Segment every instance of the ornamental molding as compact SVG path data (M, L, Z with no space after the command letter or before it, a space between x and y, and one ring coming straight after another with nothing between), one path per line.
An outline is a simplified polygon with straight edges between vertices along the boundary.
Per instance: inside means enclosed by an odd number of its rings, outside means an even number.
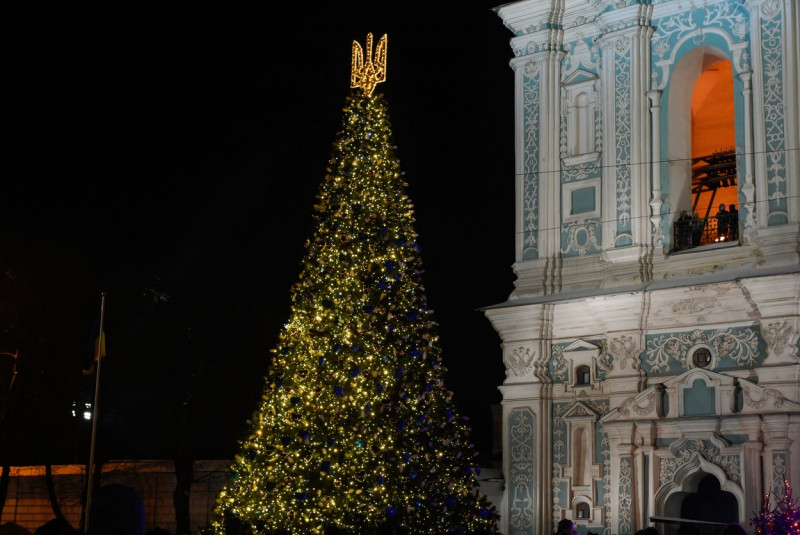
M730 358L740 367L756 365L763 356L759 353L759 339L757 331L752 328L738 328L732 327L723 330L707 331L697 329L686 333L664 334L648 339L644 359L651 373L670 372L673 365L677 364L682 369L687 369L691 367L687 359L690 348L698 344L706 345L712 348L718 359Z
M750 70L749 41L744 40L748 36L749 15L746 9L734 3L723 2L660 18L652 23L657 27L652 39L653 60L652 81L652 89L663 90L668 83L671 69L675 62L683 44L691 41L694 48L703 46L708 36L716 35L723 39L726 48L725 52L732 54L732 63L737 74Z
M594 421L598 420L600 416L599 412L593 408L582 402L577 402L568 408L563 414L562 419L590 419Z
M509 351L504 359L505 370L507 379L511 379L523 377L532 377L537 357L536 350L532 347L521 345Z
M621 335L611 339L608 344L609 351L614 357L612 361L620 370L625 370L627 363L630 360L632 369L639 370L641 363L639 359L639 355L641 351L638 336Z
M767 323L767 325L762 327L762 335L767 343L769 355L779 358L786 357L798 359L798 349L796 342L798 339L798 334L795 328L796 320L779 320Z
M715 434L709 440L699 439L689 439L684 437L672 443L669 448L670 457L662 458L659 464L659 481L662 486L673 482L678 478L682 468L692 464L698 464L704 460L720 468L728 479L737 483L741 481L741 461L739 453L731 453L727 450L732 449L724 439Z

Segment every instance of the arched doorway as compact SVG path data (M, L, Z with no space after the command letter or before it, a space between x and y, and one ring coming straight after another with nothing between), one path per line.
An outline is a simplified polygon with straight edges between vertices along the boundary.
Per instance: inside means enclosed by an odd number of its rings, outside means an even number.
M681 506L681 518L720 523L739 522L738 513L738 501L732 493L723 491L717 478L712 475L706 475L698 484L697 492L684 497Z
M736 494L723 490L718 477L701 469L694 469L682 479L681 490L676 489L666 498L662 511L663 516L654 517L655 523L663 535L719 535L722 527L725 523L741 522L739 502Z

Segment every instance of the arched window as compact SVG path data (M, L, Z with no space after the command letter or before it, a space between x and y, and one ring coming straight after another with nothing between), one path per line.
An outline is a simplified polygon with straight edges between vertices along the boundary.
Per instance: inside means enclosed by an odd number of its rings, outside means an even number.
M695 219L691 222L673 226L673 249L683 249L738 239L738 189L737 184L734 81L732 64L726 53L713 47L698 47L685 55L676 65L670 78L668 127L669 190L670 202L674 214L673 222L684 210ZM724 212L717 217L723 204L727 207ZM727 214L732 206L735 212L732 216Z
M576 505L575 514L575 518L581 520L588 520L591 518L590 513L590 507L588 503L584 502L580 502Z

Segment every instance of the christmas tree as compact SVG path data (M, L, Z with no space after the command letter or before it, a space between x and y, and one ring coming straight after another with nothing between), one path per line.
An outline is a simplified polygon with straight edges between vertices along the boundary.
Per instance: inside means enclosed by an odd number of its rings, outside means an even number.
M282 330L267 373L262 401L249 422L250 434L242 442L218 501L215 531L224 534L226 522L235 522L254 533L318 534L332 530L361 535L387 530L412 534L497 533L497 513L476 491L477 453L468 439L470 429L467 419L460 417L444 381L445 374L433 311L427 308L420 249L414 229L413 209L395 151L384 96L371 94L375 84L385 79L386 36L382 36L372 60L372 36L368 34L366 59L357 42L353 46L352 91L347 99L342 124L313 212L314 224L297 284L292 287L290 316Z
M800 535L800 509L798 506L797 500L792 498L792 491L788 481L784 480L784 493L782 499L778 502L774 508L770 508L770 497L768 493L762 502L761 511L750 521L755 529L755 533L759 535Z

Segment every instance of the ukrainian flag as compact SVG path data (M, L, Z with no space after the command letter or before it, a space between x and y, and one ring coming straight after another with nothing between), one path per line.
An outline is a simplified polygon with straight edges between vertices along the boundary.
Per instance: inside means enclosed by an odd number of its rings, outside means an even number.
M105 335L104 330L101 330L100 325L100 318L98 317L93 327L90 343L90 348L89 352L91 359L89 365L81 372L86 376L95 374L97 362L102 358L106 356Z

